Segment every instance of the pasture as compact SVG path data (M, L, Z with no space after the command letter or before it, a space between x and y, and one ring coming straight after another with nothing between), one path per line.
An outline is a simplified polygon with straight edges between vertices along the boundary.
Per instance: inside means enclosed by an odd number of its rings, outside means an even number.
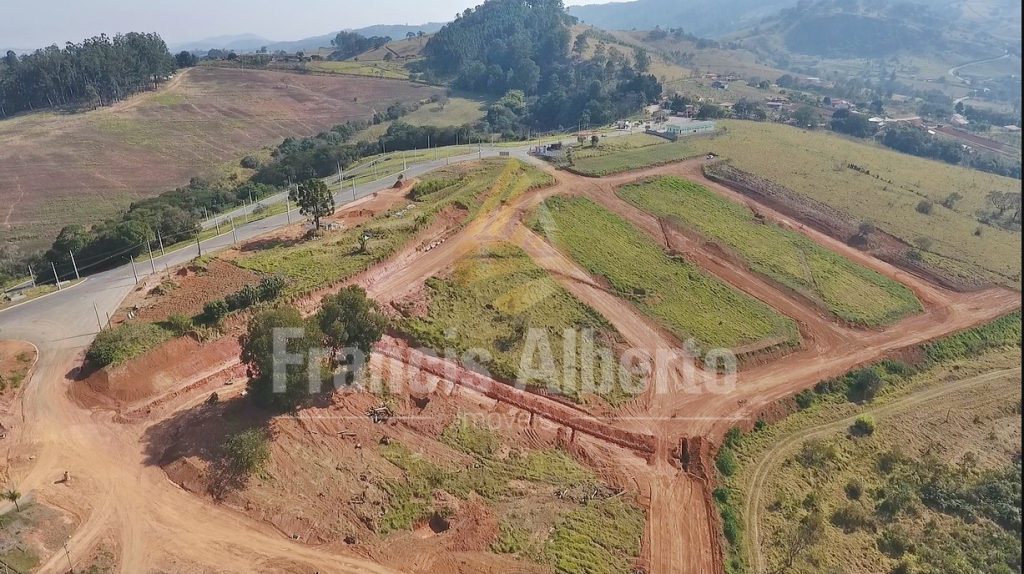
M779 344L795 344L799 338L795 324L758 301L734 290L681 259L671 257L643 233L618 216L585 198L554 197L544 202L551 224L545 232L552 241L590 273L606 282L620 296L634 303L641 311L655 319L681 340L693 339L702 348L715 347L738 348Z
M62 226L72 223L90 223L116 214L132 201L185 185L191 177L216 177L250 151L290 138L308 136L347 120L368 119L374 111L398 101L419 101L441 92L436 88L396 80L320 75L304 75L273 71L212 67L197 67L178 74L158 91L139 95L118 105L77 114L49 112L23 115L0 122L0 239L30 250L47 247Z
M922 308L909 288L821 247L803 235L780 227L772 223L759 221L748 207L728 200L703 187L679 178L666 177L654 179L620 188L619 195L636 206L660 218L665 218L737 253L751 269L810 299L836 317L847 322L867 326L878 326L893 322Z
M1009 285L1019 286L1021 266L1021 234L978 222L977 212L985 208L987 194L992 191L1020 191L1020 181L895 152L872 144L848 139L826 132L806 131L778 124L725 121L726 133L703 145L731 161L734 166L836 208L857 220L873 222L877 227L913 245L928 245L923 251L926 260L940 268L966 273ZM935 205L930 214L918 213L917 206L924 199ZM941 204L954 193L962 197L950 209ZM852 163L870 173L849 168Z

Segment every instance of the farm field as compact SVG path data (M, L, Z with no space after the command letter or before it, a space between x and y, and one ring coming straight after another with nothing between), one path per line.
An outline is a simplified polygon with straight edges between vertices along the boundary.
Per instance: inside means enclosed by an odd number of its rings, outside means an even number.
M573 366L565 365L563 333L568 330L573 333L592 332L595 351L611 359L614 355L611 350L620 340L616 332L600 315L566 291L520 249L504 242L486 246L457 262L450 275L434 277L427 281L425 290L429 308L423 316L415 315L403 321L403 328L417 341L439 352L450 346L461 354L471 349L484 349L490 356L490 360L480 363L493 374L508 381L518 380L520 362L530 337L525 328L540 329L549 341L554 370L552 376L522 381L529 385L558 392L576 400L581 400L581 361L575 360ZM614 385L601 395L612 402L621 398L618 385ZM601 373L601 366L596 364L592 373Z
M925 259L940 267L993 279L1000 283L1020 286L1021 234L978 223L976 212L984 208L990 191L1019 191L1020 181L907 155L822 132L809 132L778 124L724 121L725 134L701 145L729 160L734 166L836 208L857 220L868 221L911 245L926 244ZM953 192L963 196L951 210L940 204ZM917 212L917 206L923 200L934 202L934 209L927 215ZM871 175L849 168L850 163L865 168Z
M715 494L725 517L725 535L730 544L727 572L771 570L794 559L790 572L807 574L853 566L859 571L894 572L904 564L915 572L936 574L954 571L969 573L1013 572L1020 560L1019 521L1000 511L997 500L1011 503L1020 491L1020 325L994 336L1003 343L980 355L951 353L941 360L921 366L888 360L805 392L804 410L747 434L730 434L718 466L724 476ZM864 404L850 402L843 388L864 377L865 370L878 374L882 389L874 399ZM808 533L809 545L799 550L793 541L798 532ZM1019 323L1019 313L1006 318Z
M434 126L441 127L453 125L457 126L475 122L483 118L485 114L486 101L464 97L450 97L443 109L436 103L429 103L425 104L415 111L403 117L399 121L416 126ZM369 127L361 132L354 140L366 139L375 140L384 134L392 122L386 122Z
M593 177L602 177L619 173L667 164L706 153L705 149L712 145L707 137L699 137L693 140L681 139L676 142L669 142L656 136L643 134L643 140L636 136L625 136L632 140L625 145L619 145L617 140L601 143L597 149L585 148L574 159L571 170L582 175Z
M70 115L47 112L20 116L0 122L0 238L29 250L48 246L61 227L72 222L95 221L110 217L134 200L172 189L197 176L212 177L224 171L224 164L235 163L246 153L289 137L307 136L346 120L368 118L375 110L401 100L423 100L440 91L436 88L393 80L309 75L201 66L178 74L157 92L142 94L116 106Z
M306 64L306 68L312 71L330 74L335 74L361 76L385 79L394 79L409 80L409 74L402 64L380 61L374 62L352 61L327 61L311 62Z
M731 289L687 263L669 256L647 236L616 215L585 198L554 197L543 203L551 226L543 232L558 246L592 274L605 280L620 296L633 302L645 313L658 321L681 340L694 339L700 347L725 347L735 349L762 344L795 344L799 338L793 321L779 315L762 303Z
M864 268L820 246L801 234L784 229L773 223L759 221L748 207L731 201L700 186L679 178L666 177L654 179L620 188L619 195L645 211L690 229L740 255L752 269L807 297L841 320L865 326L879 326L893 322L907 315L921 310L921 306L911 291L902 285L875 272Z

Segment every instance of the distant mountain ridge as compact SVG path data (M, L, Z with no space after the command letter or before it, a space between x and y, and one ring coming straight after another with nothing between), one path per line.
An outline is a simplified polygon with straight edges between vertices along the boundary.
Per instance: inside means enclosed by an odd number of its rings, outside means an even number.
M196 52L203 52L213 49L235 50L241 52L249 52L258 50L263 47L272 52L282 50L287 52L308 51L330 46L338 31L327 34L289 41L275 41L253 34L226 35L194 41L169 44L169 49L174 52L184 50ZM428 34L438 31L445 23L430 22L420 25L375 25L362 28L345 30L369 37L374 36L387 36L396 40L404 38L409 32L416 33L421 31Z
M567 11L585 23L601 28L612 30L652 29L656 27L667 28L682 28L687 32L698 36L711 38L727 35L751 26L761 19L771 15L784 8L795 6L798 0L633 0L635 1L567 7Z

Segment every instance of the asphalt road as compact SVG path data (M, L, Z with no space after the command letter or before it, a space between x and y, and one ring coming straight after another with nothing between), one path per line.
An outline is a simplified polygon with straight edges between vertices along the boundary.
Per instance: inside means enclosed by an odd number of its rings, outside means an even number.
M100 323L106 321L108 312L111 316L136 283L131 264L89 276L85 281L64 290L0 311L0 339L20 339L36 344L42 356L50 348L80 348L86 346L100 329ZM236 241L245 241L289 224L287 214L280 214L235 227L234 233L229 231L201 242L202 253L206 254L229 248ZM475 153L411 165L404 173L407 178L419 176L447 165L498 156L503 152L520 159L526 159L530 145L515 147L484 147ZM188 262L199 255L199 247L191 245L155 258L152 263L145 256L136 261L135 270L140 280L150 274ZM379 180L339 192L335 196L336 204L340 207L388 187L394 183L396 175L392 174ZM291 211L292 223L301 220L298 210ZM247 212L239 210L232 214L236 217ZM284 201L281 193L276 201Z

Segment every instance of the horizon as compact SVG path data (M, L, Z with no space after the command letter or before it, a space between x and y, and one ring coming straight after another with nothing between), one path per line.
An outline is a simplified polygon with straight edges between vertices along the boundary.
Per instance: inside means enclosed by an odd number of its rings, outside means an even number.
M355 3L326 0L310 0L305 10L282 12L279 6L266 0L251 0L244 2L229 0L212 5L199 0L180 0L173 5L139 6L128 0L92 0L88 2L57 0L52 8L65 15L58 24L34 6L16 5L9 7L5 18L0 21L0 51L29 52L53 45L62 47L68 42L77 42L102 34L110 36L130 32L156 32L170 46L199 42L213 38L249 35L258 36L271 42L285 42L336 33L341 30L362 28L379 25L418 25L450 22L456 13L480 4L483 0L436 0L427 4L408 0L384 0L369 6ZM610 0L565 0L566 6L606 3ZM338 22L332 27L325 26L325 19Z

